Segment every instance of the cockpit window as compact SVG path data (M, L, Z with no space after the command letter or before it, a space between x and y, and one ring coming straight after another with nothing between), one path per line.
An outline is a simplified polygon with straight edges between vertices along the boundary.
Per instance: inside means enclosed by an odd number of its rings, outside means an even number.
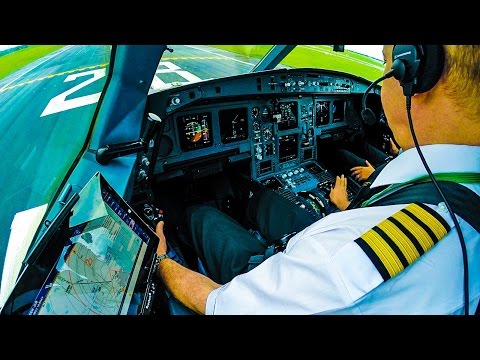
M243 74L251 72L267 53L272 49L273 45L172 45L169 52L164 53L152 82L150 92L154 92L199 81ZM342 45L344 51L334 51L333 45L296 45L292 51L284 58L280 62L275 68L315 68L347 72L372 81L380 76L383 72L382 53L382 45Z
M277 69L282 68L316 68L346 72L372 81L381 76L384 68L382 60L382 45L345 45L342 51L335 51L333 45L297 45L276 67Z
M107 45L0 45L0 149L2 156L2 170L0 174L0 206L2 213L0 220L0 274L3 270L12 222L16 214L32 208L51 203L67 173L84 146L89 129L92 123L96 107L105 84L110 61L111 46ZM16 231L22 231L22 224L15 223Z

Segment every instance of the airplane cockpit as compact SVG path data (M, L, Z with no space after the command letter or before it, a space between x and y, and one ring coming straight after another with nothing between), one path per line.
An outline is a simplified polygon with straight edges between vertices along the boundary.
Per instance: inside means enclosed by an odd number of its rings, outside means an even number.
M252 188L269 188L304 210L316 221L338 210L328 197L336 177L344 174L348 179L347 193L351 201L360 190L363 184L344 171L335 154L336 149L368 142L388 156L390 133L380 100L380 86L376 85L364 96L374 77L351 72L317 67L292 67L280 62L295 46L274 46L252 70L245 73L182 83L174 83L164 88L149 86L160 61L167 56L167 46L138 46L142 51L135 53L134 46L117 46L116 52L119 75L114 76L117 66L110 67L106 87L99 99L94 126L90 129L88 144L59 188L32 242L30 253L2 310L2 314L22 314L37 313L39 307L46 313L61 313L66 309L71 313L102 313L97 303L84 301L102 293L102 286L92 287L82 297L74 292L80 286L64 277L63 291L69 296L56 296L55 301L64 302L78 296L78 303L72 307L56 305L52 299L45 307L41 304L54 284L61 288L52 272L61 257L66 258L75 242L68 221L75 217L75 204L68 204L95 173L99 172L106 181L100 183L109 191L120 214L129 213L128 221L135 221L147 230L145 250L138 250L142 260L131 267L135 275L122 286L130 292L127 303L113 309L114 314L168 315L186 313L154 276L156 242L150 224L152 209L161 209L165 216L167 242L183 264L196 271L202 271L194 251L186 245L188 235L182 225L182 210L193 204L209 204L243 224L244 194ZM131 67L140 71L138 76L124 67L141 55L147 56L143 63ZM375 120L368 123L361 116L364 104L374 112ZM90 246L84 263L95 262L95 251ZM381 60L372 60L376 73L381 73ZM92 238L82 237L86 245ZM112 254L122 256L118 248ZM102 264L108 263L103 255Z

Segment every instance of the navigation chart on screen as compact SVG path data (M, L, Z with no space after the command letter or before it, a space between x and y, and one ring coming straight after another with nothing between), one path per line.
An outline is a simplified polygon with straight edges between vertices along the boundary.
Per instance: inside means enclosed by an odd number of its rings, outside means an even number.
M107 190L101 189L103 212L95 211L96 217L70 228L71 235L65 246L57 263L52 269L30 310L30 314L42 314L109 315L126 314L133 295L134 288L147 246L148 236L134 218L129 208L125 209ZM99 193L97 188L91 192Z

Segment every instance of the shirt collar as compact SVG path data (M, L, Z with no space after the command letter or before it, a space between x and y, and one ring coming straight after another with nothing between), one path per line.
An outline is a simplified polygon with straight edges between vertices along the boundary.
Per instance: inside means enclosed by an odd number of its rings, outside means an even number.
M434 144L420 147L423 155L432 173L444 173L467 172L480 173L480 146L445 144ZM415 147L402 152L394 159L388 163L380 173L370 187L375 187L409 181L421 176L428 175Z

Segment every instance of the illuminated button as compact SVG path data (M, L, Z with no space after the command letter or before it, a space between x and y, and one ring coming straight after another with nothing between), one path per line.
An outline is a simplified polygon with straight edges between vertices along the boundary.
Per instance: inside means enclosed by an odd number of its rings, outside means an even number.
M299 170L295 169L294 172L294 174L298 174L299 172Z
M304 172L304 168L302 166L299 170L300 174L302 172Z
M287 173L286 175L285 173L281 175L283 179L287 178Z
M294 174L290 171L288 173L289 178L290 177Z

